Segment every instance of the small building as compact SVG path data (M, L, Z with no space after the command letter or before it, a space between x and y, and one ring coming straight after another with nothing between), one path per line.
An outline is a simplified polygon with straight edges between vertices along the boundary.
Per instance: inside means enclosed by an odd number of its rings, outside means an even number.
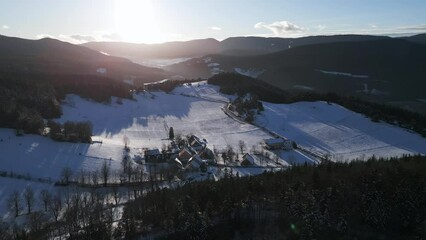
M243 159L241 163L241 166L255 166L256 164L256 157L253 155L249 153L245 153L247 154L244 154Z
M187 148L183 148L179 153L177 157L180 161L181 162L184 164L186 164L189 160L194 154L191 150Z
M163 162L164 160L163 156L159 150L160 149L155 148L155 149L146 150L144 151L145 161L147 163L152 163Z
M271 138L269 139L265 139L264 141L266 145L266 148L272 150L278 149L282 149L286 140L285 140L281 138Z
M294 146L294 142L290 140L286 140L283 144L283 149L286 150L293 150Z
M206 172L207 170L207 165L208 167L207 161L200 158L198 154L195 154L195 155L191 157L187 163L186 167L184 168L187 170L197 171L199 170L203 172Z
M198 152L203 150L205 149L207 144L205 139L202 140L197 137L198 136L192 135L188 140L189 146Z

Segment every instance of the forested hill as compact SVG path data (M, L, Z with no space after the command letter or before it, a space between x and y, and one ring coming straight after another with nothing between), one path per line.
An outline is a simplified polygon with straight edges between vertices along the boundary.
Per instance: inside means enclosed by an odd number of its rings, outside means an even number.
M217 182L209 181L189 184L174 190L165 189L153 191L144 196L126 204L122 218L115 233L117 237L131 238L140 234L150 236L151 231L164 234L169 239L424 239L426 235L424 226L426 219L426 158L422 155L398 159L384 160L371 159L365 162L337 163L326 162L317 166L306 165L293 167L286 171L241 178L231 172L226 172L226 178Z
M212 69L208 65L215 65L215 71L236 72L242 72L248 75L256 71L256 77L282 89L292 91L300 89L305 89L324 93L331 92L350 95L356 95L368 99L373 99L381 101L415 101L426 97L422 89L426 88L425 80L426 74L426 45L412 42L408 40L387 38L377 40L354 42L337 42L300 46L278 52L263 55L238 57L223 55L209 55L199 59L195 59L166 67L168 70L180 74L206 77L212 74ZM209 59L209 63L205 63L205 59Z
M128 86L122 81L131 79L136 86L148 82L157 81L164 78L165 74L162 70L141 66L123 58L108 56L101 53L84 47L71 44L52 39L30 40L4 36L0 36L0 127L8 127L22 130L29 133L39 133L44 126L43 119L55 118L60 116L61 112L60 101L66 94L75 94L98 101L106 102L110 101L111 95L124 98L130 96Z
M32 40L3 36L0 35L0 72L21 73L59 74L94 75L105 76L120 81L127 79L131 77L138 82L151 82L160 80L165 78L165 73L159 69L142 66L123 58L109 56L82 46L75 45L54 39L46 38L38 40Z

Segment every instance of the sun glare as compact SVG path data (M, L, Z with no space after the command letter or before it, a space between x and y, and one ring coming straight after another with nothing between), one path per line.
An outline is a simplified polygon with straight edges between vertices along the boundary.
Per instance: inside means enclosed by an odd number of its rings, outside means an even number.
M152 43L162 41L161 37L162 38L158 23L158 20L156 16L152 1L148 0L115 0L115 31L119 34L123 41L132 42L137 42Z

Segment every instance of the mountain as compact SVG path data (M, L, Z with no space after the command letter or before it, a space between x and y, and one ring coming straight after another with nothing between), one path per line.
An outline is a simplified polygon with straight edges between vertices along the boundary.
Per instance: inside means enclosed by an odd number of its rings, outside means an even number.
M413 36L407 37L400 38L403 39L416 43L422 44L426 44L426 33L422 33L424 34L418 34Z
M426 46L402 39L383 38L378 40L350 42L351 41L308 45L301 46L269 54L254 56L243 56L210 55L167 67L166 69L177 74L197 74L201 77L207 77L215 73L223 71L228 72L235 72L256 77L285 90L315 90L321 92L334 92L359 96L366 98L383 99L391 101L426 99L423 89L426 89Z
M166 59L183 58L198 57L209 54L220 52L220 44L217 40L209 38L210 39L203 39L179 42L170 42L159 44L142 44L119 42L90 42L81 45L89 48L106 53L110 55L125 57L139 63L143 63L147 59Z
M148 59L181 59L197 57L210 54L220 54L234 56L250 56L271 53L287 49L291 47L322 43L356 41L360 41L384 39L389 37L361 35L337 35L333 36L314 36L298 38L275 38L253 37L234 37L228 38L220 42L214 39L206 39L178 42L170 42L159 44L141 44L118 42L89 42L82 45L92 49L112 55L128 58L137 63L146 64Z
M108 56L97 51L81 46L75 45L57 40L48 38L37 40L30 40L4 36L0 36L0 72L12 73L41 74L55 74L64 75L68 74L77 75L94 75L111 78L120 81L131 78L138 82L148 82L157 81L165 78L165 74L163 70L154 68L150 68L136 64L126 59L119 57Z

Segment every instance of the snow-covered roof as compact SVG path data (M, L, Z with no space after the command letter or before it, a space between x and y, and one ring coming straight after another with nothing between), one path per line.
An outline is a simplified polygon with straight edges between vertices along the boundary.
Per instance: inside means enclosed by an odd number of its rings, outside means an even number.
M273 138L269 139L266 139L264 140L267 145L283 144L285 141L284 139L280 138Z
M160 149L152 149L150 150L145 150L145 155L151 156L155 155L159 155L161 154L159 150Z
M256 157L253 155L249 153L246 153L243 157L243 159L249 162L254 165L255 163L256 165Z

